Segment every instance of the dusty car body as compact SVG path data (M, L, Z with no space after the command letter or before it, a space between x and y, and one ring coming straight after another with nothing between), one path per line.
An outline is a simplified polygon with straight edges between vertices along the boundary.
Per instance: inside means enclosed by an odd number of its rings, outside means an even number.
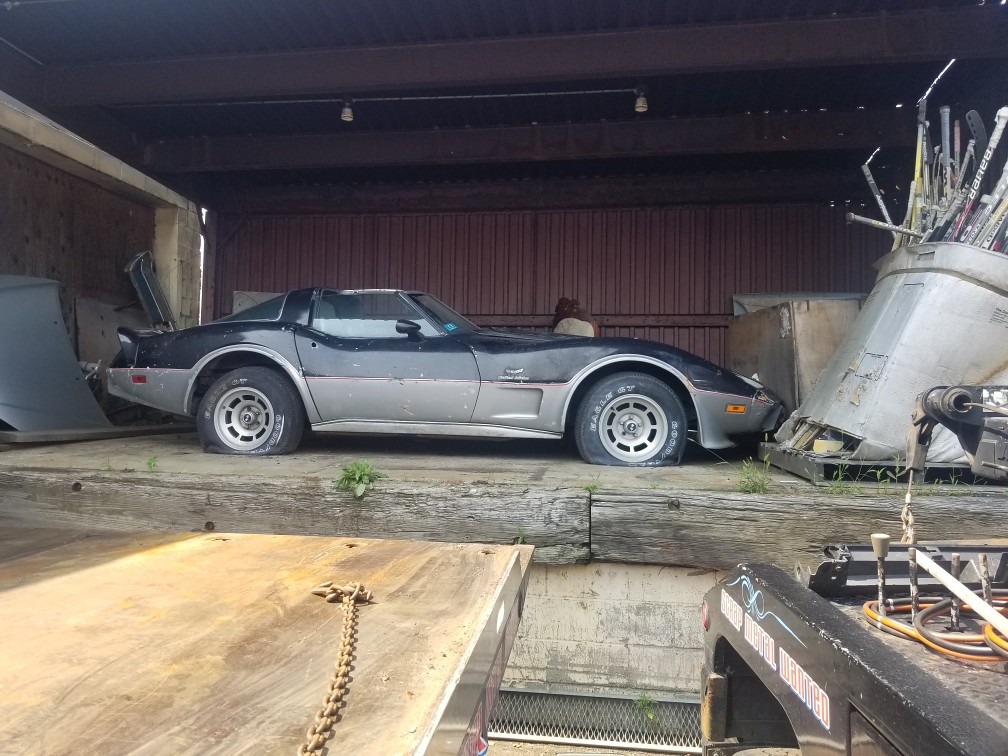
M171 412L195 417L204 450L226 453L251 454L286 453L296 448L305 426L324 432L551 438L572 434L585 461L598 464L659 466L679 463L690 431L705 448L731 447L733 436L773 430L781 413L780 401L759 384L667 344L627 338L594 338L479 328L427 293L393 290L340 291L318 288L294 290L237 314L197 327L170 332L118 330L124 353L109 371L109 390L116 395Z

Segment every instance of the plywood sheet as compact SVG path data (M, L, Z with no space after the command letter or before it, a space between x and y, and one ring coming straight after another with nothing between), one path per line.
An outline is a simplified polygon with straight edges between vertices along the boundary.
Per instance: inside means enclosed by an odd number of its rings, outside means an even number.
M361 607L357 646L347 701L329 753L378 754L411 753L427 727L482 616L483 609L516 552L527 558L530 548L288 536L178 533L140 534L104 531L88 535L39 528L5 527L0 530L0 671L0 741L17 753L92 754L145 753L294 753L326 692L342 625L341 609L309 593L321 580L360 581L375 592L376 603Z
M101 362L107 366L116 356L121 348L116 331L118 327L123 326L135 329L150 329L151 325L146 315L141 309L134 307L124 308L94 299L79 297L76 301L78 355L81 361L90 362Z

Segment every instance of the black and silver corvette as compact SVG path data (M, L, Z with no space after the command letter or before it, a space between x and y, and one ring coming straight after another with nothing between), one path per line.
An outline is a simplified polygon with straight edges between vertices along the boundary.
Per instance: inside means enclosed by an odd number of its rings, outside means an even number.
M706 449L732 446L731 437L773 430L781 411L780 401L758 383L676 348L651 341L625 338L594 338L479 328L430 295L411 291L299 289L208 324L171 332L119 330L123 353L109 371L109 390L118 396L170 412L194 417L204 450L233 454L282 454L296 449L306 424L315 432L421 434L540 438L558 438L571 433L584 460L597 464L657 466L679 463L690 431Z

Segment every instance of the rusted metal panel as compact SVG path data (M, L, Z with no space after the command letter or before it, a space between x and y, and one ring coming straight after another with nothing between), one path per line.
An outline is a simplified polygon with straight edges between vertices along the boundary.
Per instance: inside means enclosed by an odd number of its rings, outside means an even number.
M301 286L413 288L430 291L478 321L500 325L547 327L560 296L575 298L600 322L603 334L649 338L673 344L716 361L726 362L726 330L732 311L732 295L743 293L814 291L868 292L874 279L872 263L888 250L887 236L871 229L845 225L843 206L794 205L694 206L609 209L577 209L353 215L317 214L242 217L223 213L218 221L215 314L230 312L233 291L280 291Z

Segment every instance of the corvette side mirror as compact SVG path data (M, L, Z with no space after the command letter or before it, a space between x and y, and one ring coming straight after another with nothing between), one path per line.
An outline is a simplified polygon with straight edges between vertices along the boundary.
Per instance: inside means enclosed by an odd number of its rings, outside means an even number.
M396 322L395 328L397 333L404 334L411 340L420 340L423 338L420 332L422 327L417 323L413 321L404 319L401 319Z

